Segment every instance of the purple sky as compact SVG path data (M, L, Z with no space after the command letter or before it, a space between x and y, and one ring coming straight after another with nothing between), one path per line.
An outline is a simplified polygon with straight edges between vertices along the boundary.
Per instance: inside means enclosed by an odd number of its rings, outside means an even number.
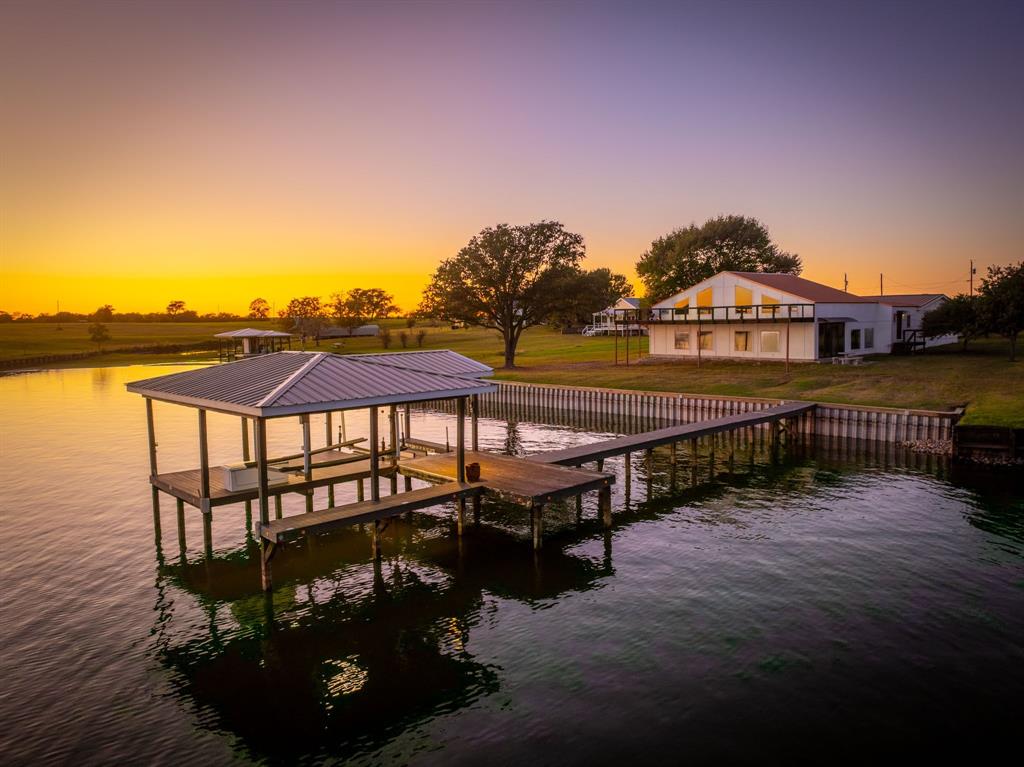
M586 237L591 266L607 265L629 274L652 238L722 212L757 216L781 245L804 256L805 276L839 286L846 271L853 291L876 292L879 271L886 272L887 292L956 291L966 288L967 262L1007 263L1024 253L1024 14L1019 3L362 4L276 3L32 3L0 9L0 102L4 166L0 188L4 214L0 309L49 312L56 297L68 308L86 310L109 300L124 309L153 309L179 296L199 310L242 309L257 292L280 304L293 295L375 285L391 288L409 309L432 269L485 225L555 218Z

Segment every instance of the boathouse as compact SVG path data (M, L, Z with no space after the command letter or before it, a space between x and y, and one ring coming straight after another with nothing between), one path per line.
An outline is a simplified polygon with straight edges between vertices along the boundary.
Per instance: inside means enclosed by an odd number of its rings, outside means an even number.
M939 294L915 296L860 296L790 274L724 271L653 305L649 311L619 312L619 322L632 323L635 316L649 330L651 355L666 358L721 358L754 360L799 361L857 358L867 355L912 350L954 341L954 336L927 340L920 333L920 320L924 313L942 304L947 298Z
M292 334L279 331L246 328L214 334L218 341L218 356L221 361L229 361L244 357L281 351L291 348Z

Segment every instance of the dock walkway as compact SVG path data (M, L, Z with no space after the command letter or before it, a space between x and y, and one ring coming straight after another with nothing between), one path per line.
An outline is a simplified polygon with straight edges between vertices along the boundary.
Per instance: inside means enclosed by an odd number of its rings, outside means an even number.
M484 488L482 483L456 483L450 482L442 485L432 486L382 498L378 500L363 501L282 518L258 525L258 535L271 543L279 544L294 540L305 534L318 534L346 526L378 521L445 502L481 493Z
M485 489L486 494L495 496L503 500L527 506L542 506L555 500L609 487L614 480L614 475L556 465L540 465L527 462L523 458L480 451L466 451L465 458L467 464L476 463L480 464L480 483ZM440 453L398 462L398 472L404 475L432 482L451 482L456 478L457 465L456 456L451 453Z
M798 402L779 405L763 410L740 413L720 418L675 426L575 447L535 454L525 457L527 461L542 465L578 466L585 463L683 441L700 438L736 429L770 423L800 416L811 411L817 406L813 403Z

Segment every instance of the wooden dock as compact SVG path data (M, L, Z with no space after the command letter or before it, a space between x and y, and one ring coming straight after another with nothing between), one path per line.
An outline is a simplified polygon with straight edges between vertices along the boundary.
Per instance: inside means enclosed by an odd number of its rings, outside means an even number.
M725 417L665 428L560 450L546 452L528 456L526 460L541 465L557 464L563 466L577 466L586 463L675 443L697 439L732 430L770 423L775 423L807 414L817 406L813 403L798 402L783 404L762 410L736 414Z
M280 544L291 541L305 534L319 534L346 526L378 521L442 503L479 494L484 490L483 483L450 483L432 486L382 498L376 501L364 501L287 517L258 525L258 535L271 543Z
M476 463L480 465L480 483L488 494L509 502L527 506L540 506L559 499L609 487L614 481L614 475L556 465L537 465L521 458L480 451L466 451L466 464ZM432 482L453 482L456 475L456 455L449 453L441 453L398 462L399 474Z
M269 486L270 494L303 493L308 490L342 483L367 479L371 474L369 458L333 450L335 454L320 452L320 462L312 465L312 479L306 480L300 466L294 466L288 475L288 482ZM201 481L201 472L199 468L180 471L162 473L151 477L151 484L162 491L197 508L202 508ZM259 499L259 492L257 487L241 490L230 490L225 486L222 470L216 469L210 471L209 507ZM392 457L382 457L379 472L380 476L392 476L396 471Z

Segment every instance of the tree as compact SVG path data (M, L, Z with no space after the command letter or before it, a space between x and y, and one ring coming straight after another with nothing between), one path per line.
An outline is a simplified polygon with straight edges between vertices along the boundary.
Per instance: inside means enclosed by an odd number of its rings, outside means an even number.
M111 336L105 324L97 321L91 324L88 330L90 339L97 344L98 350L102 352L102 347L104 343L110 340Z
M990 266L979 290L981 298L981 313L986 329L1004 336L1010 340L1010 361L1016 361L1016 346L1018 335L1024 328L1024 261L1004 267Z
M264 299L259 297L250 302L249 309L249 318L261 320L265 320L269 317L271 305Z
M316 345L319 345L320 337L327 324L326 314L318 296L306 296L299 298L293 298L284 310L278 313L283 319L290 320L295 330L299 332L303 345L309 336L314 337Z
M654 301L662 300L722 271L781 272L797 275L803 270L800 256L782 251L771 239L766 227L755 218L735 215L711 218L699 227L694 224L653 241L650 248L639 260L636 269L645 286L648 298Z
M986 333L982 316L979 297L961 294L951 298L935 309L928 312L922 317L921 326L923 335L928 338L933 338L946 335L959 335L963 344L962 350L966 350L969 341Z
M166 312L173 320L185 311L185 302L182 300L174 300L167 305Z
M345 293L336 293L332 295L331 310L340 325L352 328L360 326L369 320L382 319L400 310L393 302L393 296L380 288L373 288L367 289L355 288Z
M432 276L419 311L424 315L499 330L504 340L504 363L506 368L514 367L516 349L523 330L545 321L565 303L567 286L579 275L579 264L585 250L581 235L566 231L560 223L553 221L542 222L519 226L502 224L484 229L453 257L443 261Z
M109 322L113 320L114 308L111 304L107 304L100 307L93 313L92 318L95 322L100 323Z
M600 268L585 272L580 272L568 287L565 303L552 315L550 322L553 326L563 329L589 324L593 314L610 306L623 297L632 294L632 287L624 275L613 273L609 268Z

